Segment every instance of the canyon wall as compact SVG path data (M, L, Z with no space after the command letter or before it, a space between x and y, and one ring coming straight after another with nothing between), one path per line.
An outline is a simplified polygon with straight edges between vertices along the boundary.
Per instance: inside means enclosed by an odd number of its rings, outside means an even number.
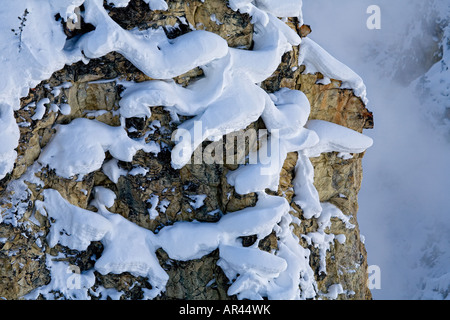
M14 113L20 128L20 138L14 170L0 181L0 210L3 221L0 225L0 297L7 299L45 298L35 291L52 284L54 271L49 270L49 259L64 263L77 273L84 274L91 270L104 251L101 241L93 241L85 251L74 250L59 243L51 248L48 235L53 221L37 205L44 200L43 192L47 189L57 190L64 199L74 206L94 212L98 210L92 203L96 187L104 187L115 193L115 203L107 209L139 226L155 233L179 221L216 223L225 215L255 206L258 200L257 193L239 194L227 180L227 174L239 167L235 164L188 164L179 169L171 167L172 135L177 126L170 112L162 106L153 106L150 117L133 117L121 120L119 102L125 87L117 79L138 83L152 80L118 52L111 52L100 58L65 66L31 90L21 101L21 108ZM309 264L314 276L315 299L372 299L367 282L367 255L358 227L358 194L363 178L362 159L365 152L344 156L336 152L328 152L310 159L314 169L314 184L322 203L329 203L339 208L345 217L330 217L331 224L322 230L319 217L305 217L302 208L293 201L295 194L293 186L299 154L291 151L284 162L277 191L267 190L267 194L285 198L290 205L291 225L300 245L309 252ZM36 165L39 156L55 135L58 125L66 125L78 118L94 119L110 126L124 126L129 138L155 142L161 148L157 155L138 150L131 162L116 160L107 151L105 162L115 166L115 171L107 171L104 167L81 177L63 178L49 167ZM231 48L252 50L255 29L250 15L232 10L223 0L190 0L168 1L168 10L152 10L143 0L134 0L123 8L105 4L110 17L126 30L164 27L168 39L174 39L195 29L208 31L223 37ZM311 106L310 120L323 120L349 128L360 133L373 127L373 118L362 100L350 89L341 88L342 81L334 79L322 85L322 73L305 73L305 65L298 66L300 44L284 54L275 73L259 85L269 94L284 88L303 91ZM236 299L228 291L232 282L217 263L220 257L218 248L198 259L183 261L171 258L167 252L160 248L155 252L160 265L169 277L164 290L154 299ZM103 274L94 271L95 281L88 293L89 298L144 299L146 290L153 290L146 277L128 272ZM277 233L273 232L255 245L263 252L276 252L279 248ZM205 74L200 67L174 78L177 84L187 87ZM93 26L82 21L79 28L72 28L61 20L67 38L74 38L92 30ZM328 250L314 245L310 237L321 230L323 235L333 235ZM289 18L285 22L302 37L308 37L309 27L301 26L297 18ZM37 103L48 98L44 115L33 121ZM243 247L254 247L257 236L247 235L241 238ZM264 120L260 119L247 126L245 130L265 128ZM70 299L77 298L62 292L53 292L54 297ZM199 147L203 150L215 142L205 141ZM180 116L180 122L187 120L189 116ZM123 172L115 177L113 172ZM58 105L59 111L51 106Z

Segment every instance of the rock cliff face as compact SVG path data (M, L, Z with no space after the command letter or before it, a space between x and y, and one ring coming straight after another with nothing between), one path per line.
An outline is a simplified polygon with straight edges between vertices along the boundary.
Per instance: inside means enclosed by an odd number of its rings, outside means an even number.
M227 181L227 173L239 167L231 164L187 164L178 171L171 166L172 134L176 128L170 112L162 107L153 107L150 118L127 118L123 124L118 111L123 86L113 79L141 82L151 79L120 54L113 51L101 58L66 66L33 89L21 101L21 108L14 113L20 128L20 140L14 170L0 181L0 211L4 220L0 225L0 298L19 299L31 293L31 298L43 298L43 294L33 296L33 290L49 285L53 282L48 260L62 261L82 274L89 272L104 250L101 241L93 241L86 251L73 250L60 244L50 248L48 236L52 222L36 205L43 200L43 189L55 189L71 204L83 209L97 211L91 204L96 186L114 191L116 198L110 212L117 213L141 227L156 232L179 221L218 222L224 214L255 206L259 197L254 193L239 195ZM322 227L318 218L305 218L301 207L293 201L295 170L298 159L297 153L289 153L281 172L278 192L266 190L270 194L286 198L290 204L290 214L296 219L292 226L301 246L310 251L309 264L314 273L316 298L371 299L367 283L367 262L365 248L360 236L357 219L358 205L357 197L362 181L362 153L347 158L333 151L311 159L314 169L314 183L321 201L336 205L349 220L333 217L323 234L335 235L328 250L315 246L310 236ZM94 119L112 126L125 125L129 137L154 141L162 148L156 156L139 150L131 162L117 161L107 152L105 162L117 167L114 172L133 173L116 176L103 168L79 178L68 179L60 177L48 167L37 167L36 161L44 148L55 135L57 125L68 124L76 118ZM165 11L152 11L143 0L133 0L123 9L104 3L110 17L126 30L163 27L168 37L173 39L193 29L209 31L219 35L233 48L252 49L254 28L250 16L234 11L222 0L189 0L167 1L169 9ZM307 97L311 106L310 118L332 122L359 132L373 127L372 114L366 109L364 102L349 89L340 89L341 81L333 79L327 84L318 84L323 77L321 73L305 74L305 66L298 67L299 47L294 47L292 51L285 53L276 72L260 85L268 94L283 88L301 90ZM215 250L199 259L180 261L173 259L162 249L157 249L156 254L161 266L169 276L165 289L156 299L236 299L227 292L231 282L218 264L219 252ZM95 270L95 279L88 297L94 299L103 298L142 299L152 287L145 277L126 272L119 274L101 274ZM174 79L176 83L185 86L202 77L203 70L196 68ZM274 232L256 244L262 251L272 252L278 249L278 237ZM92 30L93 26L82 21L80 29L71 29L61 22L69 39ZM35 104L45 98L49 98L44 117L34 121ZM297 19L289 19L287 25L307 37L306 25L301 30ZM256 236L244 236L241 241L244 247L253 246ZM246 130L266 127L261 119L248 126ZM59 291L54 297L75 298ZM212 142L203 142L201 148L206 149ZM59 105L59 112L55 112L54 105ZM323 270L323 257L327 266ZM179 117L183 121L190 117Z

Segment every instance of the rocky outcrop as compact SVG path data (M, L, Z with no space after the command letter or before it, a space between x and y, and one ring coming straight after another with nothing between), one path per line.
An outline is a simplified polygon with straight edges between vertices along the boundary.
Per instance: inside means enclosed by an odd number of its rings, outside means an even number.
M15 113L21 132L17 159L13 172L0 182L0 211L4 220L0 225L0 297L8 299L20 299L37 288L50 283L51 276L46 263L47 256L65 261L82 272L89 271L103 250L101 242L93 242L86 251L80 252L58 245L53 248L48 247L47 238L51 221L36 208L36 200L42 200L42 190L50 188L58 191L68 202L81 208L96 211L90 204L95 186L103 186L115 192L116 199L110 211L119 214L138 225L155 232L178 221L218 222L223 213L232 212L256 205L257 194L239 195L227 181L226 174L238 165L200 164L189 164L178 170L172 169L170 154L173 143L171 137L176 127L169 112L161 107L154 107L150 118L128 118L125 125L129 136L157 142L161 149L157 157L139 150L131 162L110 162L124 172L134 173L113 177L100 169L81 178L66 179L60 177L52 170L34 166L40 154L55 133L55 126L68 123L77 118L95 119L112 126L120 125L119 102L123 86L113 80L119 78L137 82L150 79L118 53L110 53L85 65L81 62L66 67L33 89L21 102L22 108ZM321 252L308 239L307 235L319 229L317 218L306 219L301 208L292 201L297 153L289 153L281 173L278 195L286 198L291 204L291 214L301 222L292 226L302 246L310 250L310 262L317 284L317 298L331 298L329 288L340 283L343 289L334 299L370 299L371 295L367 285L367 260L365 248L360 236L357 219L358 206L357 197L362 181L362 153L349 158L342 157L336 153L328 153L311 159L314 169L314 184L319 193L320 201L333 203L348 217L351 229L339 218L332 218L326 233L340 235L326 253L326 273L321 268ZM250 49L252 45L253 28L250 16L233 11L221 0L207 0L203 2L194 0L168 1L169 11L151 11L146 3L140 0L134 0L125 8L116 8L106 5L110 16L125 29L145 29L163 26L168 36L173 38L190 31L190 27L214 32L227 40L229 46ZM333 80L327 85L318 84L322 74L303 74L304 66L297 67L299 47L283 56L282 62L273 76L262 83L261 87L269 93L284 88L300 90L305 93L311 105L310 119L326 120L360 132L373 127L373 118L361 99L350 90L340 88L340 81ZM158 249L157 256L162 267L170 275L165 291L155 299L235 299L227 294L229 280L217 263L219 256L217 250L197 260L177 261L170 258L164 250ZM144 289L152 289L145 278L128 273L102 275L97 272L93 292L100 288L119 290L122 299L142 299ZM174 79L184 86L202 76L202 70L197 68ZM45 98L49 99L44 116L39 120L32 119L35 109L33 104ZM277 248L277 237L273 233L259 243L260 249L270 252ZM83 23L81 30L69 30L65 25L67 37L71 37L90 30L91 26ZM242 238L244 245L251 246L256 239L250 236ZM260 120L246 128L264 128L264 122ZM295 30L298 26L297 20L287 22ZM203 195L203 203L196 203L196 195ZM104 162L114 161L108 153ZM201 148L205 148L212 142L204 142ZM93 293L91 299L100 298Z

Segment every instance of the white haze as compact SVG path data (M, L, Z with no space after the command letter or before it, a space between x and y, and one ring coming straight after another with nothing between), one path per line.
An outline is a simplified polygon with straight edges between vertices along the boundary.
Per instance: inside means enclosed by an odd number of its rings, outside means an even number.
M365 238L369 265L379 265L381 272L381 289L372 289L373 299L449 299L450 275L450 216L450 150L449 127L437 127L437 120L429 115L443 106L434 104L425 96L420 96L411 82L426 73L437 60L434 54L439 51L436 21L450 5L449 0L426 1L412 0L347 0L341 1L319 0L305 0L303 6L304 22L312 27L311 37L338 59L349 66L363 78L368 89L369 109L374 113L375 129L363 132L374 139L374 146L367 151L364 161L364 179L359 199L360 203L359 220L361 231ZM378 5L381 9L381 30L369 30L365 24L370 15L366 11L370 5ZM447 87L443 86L441 95L449 95ZM432 11L433 4L442 10ZM446 75L447 84L450 76Z

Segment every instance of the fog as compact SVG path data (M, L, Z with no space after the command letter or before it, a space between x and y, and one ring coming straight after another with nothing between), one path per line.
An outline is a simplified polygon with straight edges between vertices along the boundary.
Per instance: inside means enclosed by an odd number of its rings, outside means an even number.
M448 121L442 119L445 115L445 97L448 93L449 75L445 75L442 88L435 88L444 99L435 101L417 88L417 81L443 56L440 47L444 22L441 17L448 16L442 11L449 8L450 0L425 1L413 0L345 0L341 1L319 0L305 0L303 6L304 22L310 25L313 31L309 36L338 59L349 66L363 78L367 87L369 100L368 109L374 113L375 129L363 132L374 139L374 146L367 151L364 160L364 179L359 198L360 206L358 216L361 232L365 238L369 265L378 265L381 271L381 289L372 289L373 299L449 299L450 275L450 145ZM381 10L381 29L369 29L365 23L371 15L366 12L369 5L378 5Z

